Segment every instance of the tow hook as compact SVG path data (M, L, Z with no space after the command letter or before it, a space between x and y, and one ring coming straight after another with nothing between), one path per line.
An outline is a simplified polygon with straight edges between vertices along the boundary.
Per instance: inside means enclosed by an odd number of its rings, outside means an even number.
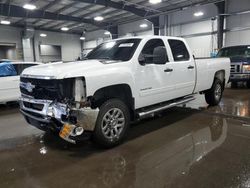
M84 131L84 129L82 127L67 123L65 123L62 128L59 134L60 137L65 140L71 143L75 144L77 142L71 138L70 137L80 136Z

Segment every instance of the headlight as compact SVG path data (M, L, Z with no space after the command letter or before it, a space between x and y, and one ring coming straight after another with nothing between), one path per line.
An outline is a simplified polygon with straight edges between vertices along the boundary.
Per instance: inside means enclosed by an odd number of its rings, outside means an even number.
M243 65L243 73L250 73L250 65Z
M47 115L51 117L54 117L54 113L53 108L51 105L50 107L48 107L47 111Z

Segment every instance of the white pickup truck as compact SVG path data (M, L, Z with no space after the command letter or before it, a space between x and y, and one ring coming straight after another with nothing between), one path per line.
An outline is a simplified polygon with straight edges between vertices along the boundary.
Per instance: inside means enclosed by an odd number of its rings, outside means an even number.
M22 73L20 87L22 95L20 99L20 105L21 111L28 123L43 130L50 130L58 132L60 137L70 142L74 143L82 137L86 133L91 133L92 137L94 141L106 147L111 147L120 143L124 138L128 130L131 121L137 120L151 115L162 110L194 100L195 93L204 93L207 103L211 105L216 105L220 102L225 85L228 81L230 72L230 61L228 58L208 59L194 59L190 49L185 40L181 38L162 36L150 36L146 37L133 37L109 41L98 46L89 53L84 60L70 63L57 63L49 65L42 65L27 69Z

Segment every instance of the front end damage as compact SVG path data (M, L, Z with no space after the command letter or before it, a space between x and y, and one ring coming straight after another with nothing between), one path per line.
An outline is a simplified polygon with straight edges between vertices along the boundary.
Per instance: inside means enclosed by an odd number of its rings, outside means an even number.
M83 136L85 132L89 132L94 130L97 117L99 112L99 108L93 109L91 107L91 103L87 100L86 95L86 87L85 83L84 78L76 78L65 81L59 80L48 80L46 81L34 78L26 77L21 77L20 87L22 95L20 99L20 110L23 115L28 123L44 131L52 130L52 131L57 133L60 137L69 142L74 143L78 140Z

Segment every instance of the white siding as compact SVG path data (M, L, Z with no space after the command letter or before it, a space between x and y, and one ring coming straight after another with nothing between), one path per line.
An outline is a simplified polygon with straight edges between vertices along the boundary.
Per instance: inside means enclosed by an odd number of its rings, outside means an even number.
M118 27L118 32L119 36L125 36L130 33L131 34L134 36L141 34L142 35L147 35L151 34L151 35L153 34L152 29L152 23L148 21L144 20L140 20L138 21L129 23L120 25ZM146 24L149 26L146 28L140 28L141 23L142 24Z
M225 46L238 45L250 44L250 14L248 13L249 14L245 14L227 17L226 24L226 29L233 30L226 33L225 38ZM248 0L228 0L227 3L227 9L229 13L239 12L249 10L250 8L250 1ZM242 29L246 29L242 31L236 31Z
M77 59L81 52L81 43L79 39L80 36L78 35L64 33L54 32L45 32L35 31L35 49L36 59L37 61L41 61L39 58L39 50L38 45L43 44L60 45L62 50L62 60L65 61L71 61ZM22 29L14 27L8 26L2 26L1 24L0 29L0 43L7 43L16 44L17 52L17 54L16 59L28 61L33 61L33 49L31 40L27 39L22 39ZM39 37L40 33L46 33L48 37L44 38Z
M21 60L23 59L22 44L21 36L21 32L22 30L18 28L7 26L0 26L0 43L6 43L15 44L16 46L16 55L14 55L14 59Z
M62 60L65 61L71 61L75 60L80 56L81 52L81 45L80 36L78 35L62 33L52 32L36 31L35 38L35 45L36 57L37 61L41 61L40 57L39 56L39 46L40 44L53 45L57 45L61 46ZM46 33L48 37L44 38L40 37L40 33Z
M214 48L215 50L217 45L216 43L216 39L214 36L212 39L212 35L208 35L204 36L200 36L187 38L186 39L193 53L194 56L195 54L195 57L210 57L211 53Z
M206 20L204 21L196 22L192 23L175 25L176 26L171 27L171 28L170 32L172 36L182 36L186 39L192 50L194 55L197 57L210 57L211 52L212 52L217 48L216 35L206 34L212 32L212 21L210 20ZM214 31L218 28L215 20L214 25Z

